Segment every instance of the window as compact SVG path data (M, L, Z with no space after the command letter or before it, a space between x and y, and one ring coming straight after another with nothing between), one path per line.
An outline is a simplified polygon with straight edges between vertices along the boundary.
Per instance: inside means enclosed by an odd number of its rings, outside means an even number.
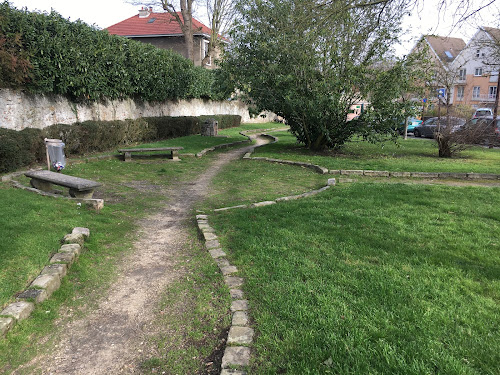
M474 99L478 99L480 96L480 86L475 86L473 87L472 98Z
M209 45L209 41L205 40L203 40L202 47L202 59L206 57L208 55ZM210 56L208 60L206 63L207 66L210 66L211 64L211 58Z
M457 100L463 100L464 96L464 86L458 86L457 89Z
M478 50L480 49L476 50L476 57L480 57L480 50Z
M497 90L497 86L490 86L488 92L488 99L493 99L493 101L496 97Z
M476 68L475 71L474 75L477 76L482 76L483 72L483 69L481 68Z
M459 80L466 80L466 69L464 68L465 69L460 69L459 72Z
M465 69L460 69L458 72L458 79L461 81L465 81L465 79L467 76L467 69L463 68Z

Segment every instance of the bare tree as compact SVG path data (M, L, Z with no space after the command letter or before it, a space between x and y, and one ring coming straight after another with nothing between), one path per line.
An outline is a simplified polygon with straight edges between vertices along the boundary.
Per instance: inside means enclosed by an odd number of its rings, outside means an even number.
M137 6L143 5L155 7L156 6L161 6L164 10L168 12L179 25L183 34L185 45L187 58L194 62L194 32L196 31L193 27L193 0L179 0L179 6L177 8L173 1L167 0L151 0L147 1L133 0L129 0L128 2Z
M216 51L220 50L221 40L227 33L232 24L236 14L235 4L233 0L204 0L211 29L210 41L209 42L207 54L202 61L202 65L207 64L211 59L215 58Z

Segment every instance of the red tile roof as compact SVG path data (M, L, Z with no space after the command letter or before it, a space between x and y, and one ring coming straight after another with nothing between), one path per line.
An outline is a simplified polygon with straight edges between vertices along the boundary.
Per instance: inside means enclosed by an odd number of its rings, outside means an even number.
M163 36L168 35L182 35L181 29L174 17L167 12L162 13L150 13L148 17L140 18L138 14L125 20L111 26L106 29L110 34L112 34L123 36L146 36L159 35ZM195 36L197 34L205 34L210 35L211 31L209 28L197 20L192 18ZM182 21L182 16L178 13L181 19Z

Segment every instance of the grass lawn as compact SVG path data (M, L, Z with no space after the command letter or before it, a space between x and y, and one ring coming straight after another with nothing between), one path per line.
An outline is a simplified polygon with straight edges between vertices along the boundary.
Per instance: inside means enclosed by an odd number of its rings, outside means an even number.
M56 335L60 323L55 325L56 320L82 315L89 311L116 276L116 265L131 249L135 234L137 220L153 212L169 202L165 190L179 182L195 179L216 155L211 153L203 158L185 158L178 163L155 158L142 159L127 163L117 160L107 160L71 165L71 160L64 173L102 182L103 186L97 189L95 195L105 199L105 206L99 213L78 207L76 203L69 200L40 196L27 191L15 189L6 183L0 183L0 287L0 309L14 300L15 293L23 291L49 261L51 255L59 250L61 238L76 226L89 227L92 236L85 245L86 249L64 279L61 288L42 304L38 305L31 317L15 326L0 343L0 373L8 373L43 350L49 350ZM190 321L194 311L209 311L220 319L215 321L209 316L200 315L195 324L187 326L187 334L196 337L204 336L203 345L198 340L184 341L181 345L191 354L175 367L179 373L189 373L195 367L205 368L204 358L220 344L218 336L225 326L229 304L227 291L213 261L198 243L189 247L190 262L184 269L196 266L196 279L204 288L192 288L193 277L181 281L177 287L185 290L184 298L191 301L192 310L179 312L175 318L182 323ZM144 368L163 368L162 362L152 358L152 362L145 359ZM205 293L208 289L216 295L223 295L227 297L207 300ZM42 338L46 345L32 345ZM158 351L162 350L162 340L158 339ZM28 179L23 177L19 179L27 183ZM164 321L159 323L160 327L168 323ZM166 290L164 299L170 295ZM159 332L167 329L159 327Z
M449 159L437 157L438 150L434 140L408 138L407 140L400 139L398 145L390 141L383 143L372 144L367 142L355 141L346 144L344 148L338 152L318 153L311 153L302 146L296 144L296 138L287 132L272 133L279 137L279 142L256 150L255 156L260 156L307 162L320 165L330 169L353 169L399 171L424 172L460 172L493 173L500 174L500 149L487 149L480 147L474 147L460 153L457 157Z
M340 185L316 197L261 208L233 211L212 215L210 219L231 259L245 278L245 289L257 333L251 374L499 374L500 367L500 188L460 187L363 183Z
M220 174L212 181L213 191L209 199L200 205L200 209L210 209L226 207L243 204L248 204L268 200L273 200L282 196L298 194L322 187L327 184L327 177L314 172L310 169L287 165L274 164L262 161L238 160L224 167Z

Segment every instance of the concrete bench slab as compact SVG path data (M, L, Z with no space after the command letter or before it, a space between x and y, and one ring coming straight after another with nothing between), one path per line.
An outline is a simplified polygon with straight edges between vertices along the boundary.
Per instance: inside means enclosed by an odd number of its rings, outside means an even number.
M69 195L76 198L92 198L94 190L97 187L102 185L94 181L72 176L65 175L63 174L45 170L41 170L39 171L30 171L25 173L25 176L31 178L30 185L37 189L48 192L52 190L52 184L69 188Z
M178 151L183 149L183 147L161 147L157 148L143 148L123 149L119 149L118 152L124 154L124 161L131 161L132 152L133 153L143 153L147 152L148 153L155 152L170 151L171 159L176 161L180 160L178 156Z

